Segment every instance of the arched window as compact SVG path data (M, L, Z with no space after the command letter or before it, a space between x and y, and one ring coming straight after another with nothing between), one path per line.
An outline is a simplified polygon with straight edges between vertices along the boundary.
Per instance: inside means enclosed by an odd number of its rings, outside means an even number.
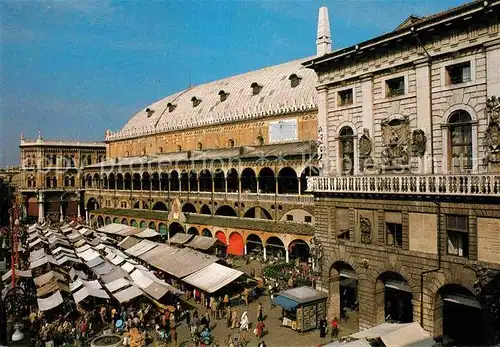
M52 179L52 187L57 187L57 179L58 178L54 177Z
M73 187L75 186L75 179L76 178L72 177L70 179L70 186Z
M339 136L339 153L341 162L340 164L341 174L346 175L352 175L354 172L354 134L352 128L348 126L344 126L340 131Z
M449 167L455 172L461 172L473 169L472 168L472 119L468 112L461 110L457 110L451 114L448 121L449 125L449 148L450 158Z
M49 188L51 187L51 182L52 182L50 177L46 177L46 187Z

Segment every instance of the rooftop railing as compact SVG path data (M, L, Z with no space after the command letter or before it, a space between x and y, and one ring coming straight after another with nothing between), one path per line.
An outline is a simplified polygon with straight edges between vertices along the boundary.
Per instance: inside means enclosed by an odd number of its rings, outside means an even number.
M500 197L500 175L488 174L470 174L448 175L400 175L366 176L332 177L308 177L307 184L307 192L340 193L377 194L427 195L488 196Z

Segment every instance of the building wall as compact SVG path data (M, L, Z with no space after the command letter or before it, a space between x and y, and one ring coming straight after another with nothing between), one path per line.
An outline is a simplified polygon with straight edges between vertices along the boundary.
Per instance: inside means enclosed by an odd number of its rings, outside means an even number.
M370 156L375 163L373 170L362 170L357 162L355 172L371 174L376 173L388 166L384 164L383 153L387 148L382 129L382 121L408 117L410 130L403 142L412 158L407 168L423 173L450 173L447 128L448 118L453 111L463 109L469 113L473 121L473 141L474 163L473 172L500 171L498 163L489 163L485 159L487 144L478 134L483 134L489 125L485 107L487 97L500 95L498 66L500 57L500 46L498 16L490 15L485 21L428 34L419 34L426 50L433 58L430 63L424 51L416 42L403 41L397 46L379 47L373 52L364 51L355 57L338 61L329 69L322 69L319 74L319 85L327 95L325 140L327 159L325 168L331 175L339 173L340 167L339 150L339 132L345 125L354 129L356 153L362 135L366 134L371 141L372 149ZM446 66L470 61L471 81L448 85ZM412 131L422 129L427 139L425 155L420 157L411 153ZM388 97L385 83L390 78L405 77L405 95ZM339 92L353 87L353 103L345 106L339 105Z
M119 157L136 156L146 154L152 154L176 152L180 149L184 151L197 149L200 142L203 149L209 149L228 148L231 139L234 143L234 147L243 146L254 146L259 144L257 137L262 135L264 144L269 144L269 122L277 120L297 119L297 129L298 141L316 140L317 136L317 124L316 113L309 112L269 117L257 121L236 123L185 130L169 133L157 134L129 139L113 141L108 144L107 157Z
M423 297L423 327L433 334L435 328L434 319L434 310L438 303L436 299L438 290L448 284L458 284L473 292L473 285L476 279L476 273L472 270L476 265L494 269L500 269L500 262L495 255L500 252L500 245L496 242L492 245L483 239L483 235L496 235L500 224L500 206L491 204L470 204L455 202L437 204L432 202L399 200L395 198L389 200L352 198L348 199L323 197L315 202L316 231L315 236L322 245L324 254L322 261L322 270L320 287L331 292L329 313L332 317L339 314L338 297L331 286L338 274L334 268L336 263L341 262L349 264L358 275L359 325L361 329L370 327L383 322L384 305L377 299L376 290L377 280L384 272L391 271L402 275L411 287L413 298L413 320L421 323L421 303ZM469 232L470 257L467 259L462 257L447 255L445 238L445 214L467 214L470 220L477 220L477 224L472 222ZM342 222L337 221L338 211L349 211L351 217L347 224L354 235L360 235L359 219L353 217L372 213L375 221L371 230L371 242L363 243L353 235L350 240L338 239L336 227ZM387 246L384 224L386 211L398 212L409 217L403 220L403 244L400 248ZM441 232L441 267L438 266L438 237ZM491 249L491 256L486 258L485 247ZM439 269L438 271L425 274L424 271ZM423 292L420 286L423 274ZM441 229L438 233L438 223L441 223ZM481 259L476 259L478 252Z

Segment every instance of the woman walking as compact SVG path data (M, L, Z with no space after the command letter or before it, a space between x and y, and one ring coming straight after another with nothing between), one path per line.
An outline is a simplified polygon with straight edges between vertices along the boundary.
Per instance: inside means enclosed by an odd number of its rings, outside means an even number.
M246 310L242 315L240 322L240 331L245 330L243 329L248 330L249 328L249 321Z

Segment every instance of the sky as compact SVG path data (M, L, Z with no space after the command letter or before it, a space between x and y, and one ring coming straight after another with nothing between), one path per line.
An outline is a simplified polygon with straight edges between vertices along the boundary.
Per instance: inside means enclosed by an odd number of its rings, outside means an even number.
M36 138L39 129L45 139L103 140L106 129L117 131L139 110L157 100L187 87L296 59L314 55L318 10L321 5L328 6L333 45L334 49L349 46L392 30L411 14L428 15L467 2L463 0L258 0L179 1L98 0L92 1L70 0L45 1L27 0L22 1L0 0L0 167L19 165L19 145L21 131L28 138Z

